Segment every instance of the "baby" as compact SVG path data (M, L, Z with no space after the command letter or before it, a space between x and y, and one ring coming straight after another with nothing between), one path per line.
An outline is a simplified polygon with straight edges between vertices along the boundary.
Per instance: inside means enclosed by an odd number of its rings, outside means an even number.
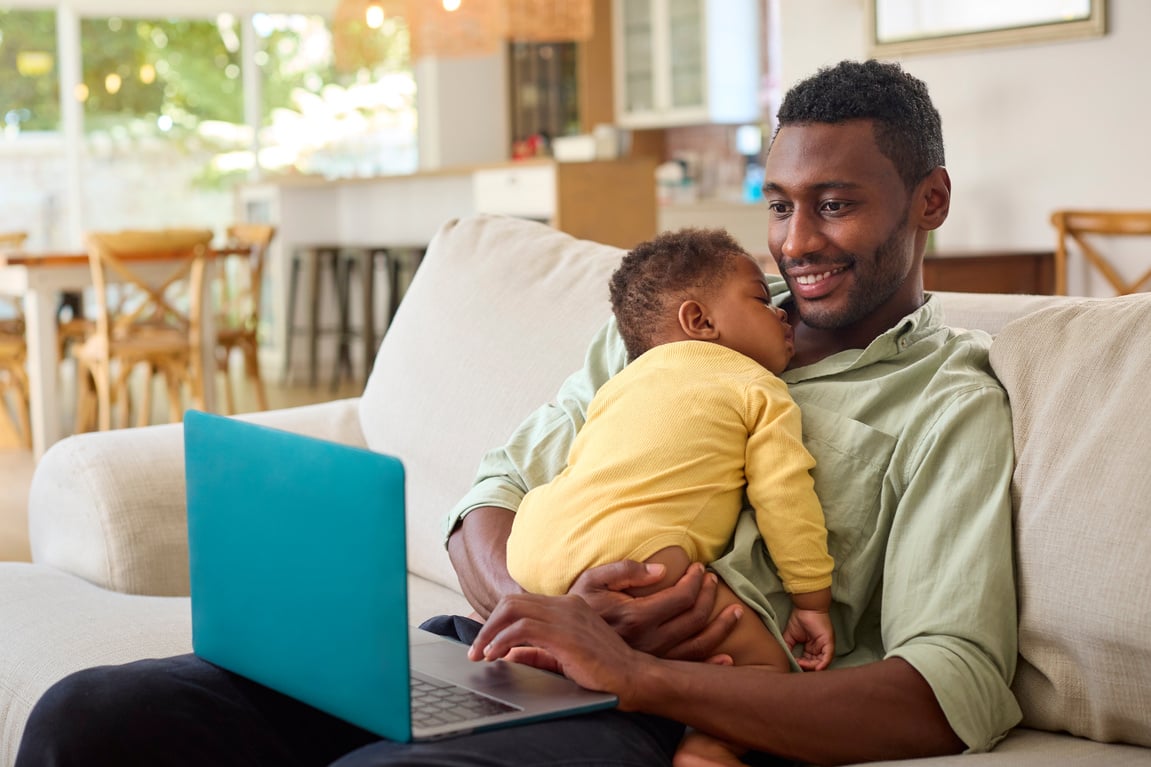
M648 593L675 583L694 560L709 564L724 551L740 515L745 490L764 541L794 606L783 632L768 629L769 618L748 609L717 653L729 655L734 663L791 670L791 647L804 644L796 665L805 670L826 669L834 654L834 635L829 615L832 560L827 549L827 532L810 473L815 461L802 444L800 411L779 376L793 356L792 330L783 311L773 306L760 266L723 230L685 229L660 235L628 252L610 281L612 307L628 353L629 365L600 388L589 406L586 422L573 443L565 470L552 481L528 492L516 513L507 551L509 572L525 590L562 595L585 569L626 558L666 566L661 582L634 594ZM695 731L681 745L676 764L739 764L738 749ZM739 600L722 582L714 613Z

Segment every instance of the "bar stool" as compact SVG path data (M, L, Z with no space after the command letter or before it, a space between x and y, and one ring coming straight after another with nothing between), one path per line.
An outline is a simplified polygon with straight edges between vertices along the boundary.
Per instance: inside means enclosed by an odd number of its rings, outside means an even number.
M307 332L309 356L309 385L314 389L318 382L318 354L319 338L320 334L335 333L341 337L340 350L342 356L337 361L337 371L334 381L338 383L338 372L342 364L350 371L351 361L345 345L347 307L349 292L347 282L348 272L341 264L343 249L340 245L301 245L292 252L290 269L284 366L284 378L291 376L291 362L294 336L297 331ZM333 328L320 328L320 320L322 272L330 270L336 304L338 325ZM302 326L295 324L300 276L306 260L312 264L310 303L306 324Z
M370 374L378 348L377 324L375 317L375 290L377 273L382 273L388 288L387 319L385 330L393 321L407 284L418 268L427 248L421 245L373 246L354 249L356 253L345 263L349 272L344 283L350 287L352 280L351 272L358 271L362 282L362 317L358 330L350 327L347 315L344 316L345 340L359 334L363 344L365 378ZM350 301L345 304L346 310Z
M363 344L365 380L370 372L377 352L377 324L375 318L375 286L378 274L382 273L388 287L387 326L394 319L406 285L422 260L426 247L422 245L381 246L325 245L299 246L293 253L289 277L288 316L284 369L285 378L290 375L293 342L296 331L307 331L309 344L309 383L314 388L318 382L318 344L320 334L334 334L337 339L337 355L331 383L332 390L337 391L344 376L353 381L354 375L351 351L351 341L359 336ZM295 321L301 271L306 260L312 262L310 307L306 325L298 326ZM322 273L330 271L336 310L336 327L320 327ZM352 325L352 285L357 276L361 281L361 317L358 325Z

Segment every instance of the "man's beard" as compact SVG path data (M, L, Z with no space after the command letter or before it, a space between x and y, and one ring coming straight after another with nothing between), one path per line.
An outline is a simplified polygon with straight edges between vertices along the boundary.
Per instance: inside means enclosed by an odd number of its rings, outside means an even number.
M903 284L907 276L907 271L894 269L904 261L900 256L904 246L901 226L897 225L887 239L878 246L870 260L863 260L853 254L847 254L846 259L851 262L854 281L846 298L846 306L821 310L822 302L797 300L796 304L801 320L809 327L822 330L833 330L851 326L865 318L890 299ZM866 273L860 271L861 264L865 265Z

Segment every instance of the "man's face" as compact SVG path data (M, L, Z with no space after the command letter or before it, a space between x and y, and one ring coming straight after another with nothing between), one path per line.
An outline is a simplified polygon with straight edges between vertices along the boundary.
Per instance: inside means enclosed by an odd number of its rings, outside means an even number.
M808 327L824 330L855 328L877 334L922 303L922 289L915 259L914 227L908 224L910 197L892 162L878 150L870 121L858 120L834 125L817 123L781 128L766 159L765 196L770 211L769 247L794 297L799 316Z

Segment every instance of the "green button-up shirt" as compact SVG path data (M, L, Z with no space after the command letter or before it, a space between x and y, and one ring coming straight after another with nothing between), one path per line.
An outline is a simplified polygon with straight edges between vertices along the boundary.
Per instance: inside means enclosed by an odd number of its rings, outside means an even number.
M834 667L857 665L895 656L904 658L928 681L955 732L973 752L991 748L1022 716L1009 688L1017 657L1017 617L1013 567L1010 484L1014 456L1008 400L988 366L989 335L944 327L937 301L930 299L863 350L847 350L783 375L803 413L804 443L815 458L814 481L829 528L829 550L835 560L832 615L837 640ZM515 510L526 491L551 479L564 468L572 438L584 422L587 406L598 387L626 364L626 354L613 320L591 342L584 367L565 382L555 400L529 416L506 443L483 457L473 488L448 515L449 532L470 509L489 505ZM791 605L762 542L751 511L745 509L728 552L711 566L744 601L782 627ZM778 278L771 286L781 302L789 297Z

